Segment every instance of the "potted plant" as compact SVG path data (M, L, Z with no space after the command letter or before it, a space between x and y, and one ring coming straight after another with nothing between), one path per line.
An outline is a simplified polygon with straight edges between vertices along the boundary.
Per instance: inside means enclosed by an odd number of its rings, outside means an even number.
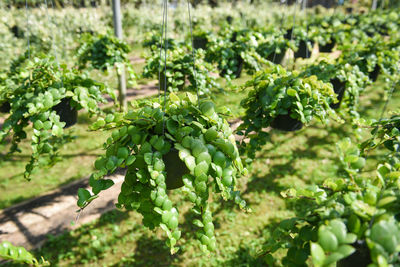
M265 252L268 263L278 263L273 254L279 250L285 250L282 265L306 266L306 261L315 266L339 266L343 267L354 266L395 266L399 265L400 239L400 225L398 216L398 207L400 196L398 185L400 177L399 172L400 162L396 151L389 151L388 157L376 167L376 175L361 176L360 172L366 164L363 151L366 147L368 150L379 147L387 141L388 133L392 139L394 134L398 143L399 139L399 116L393 120L386 120L374 123L375 128L372 133L379 131L381 142L376 143L376 138L372 137L365 142L362 151L347 138L338 144L339 158L344 170L341 177L327 179L320 185L314 185L304 189L292 189L282 192L282 196L291 200L301 208L296 211L296 216L280 222L278 226L265 246ZM397 124L395 133L390 133Z
M136 210L143 215L143 224L151 229L161 227L166 233L168 237L167 243L173 254L177 251L176 244L181 235L178 225L178 210L167 194L167 190L183 185L182 191L194 205L192 211L198 216L193 222L197 227L197 232L202 249L211 251L215 249L214 227L208 201L211 192L220 193L224 199L233 199L241 208L245 208L246 204L240 197L236 187L237 179L246 172L241 161L232 131L226 121L217 114L213 103L209 101L198 101L197 97L189 93L180 98L171 92L166 103L162 104L155 102L142 102L136 110L132 110L125 114L110 115L105 119L100 119L93 125L93 129L114 129L104 146L106 153L95 161L95 167L97 171L89 178L93 194L83 188L78 191L78 204L82 209L98 196L99 192L112 186L112 180L103 179L105 175L112 173L119 167L128 168L118 198L118 207L123 207L129 210Z
M309 25L309 35L313 36L313 40L318 43L319 48L319 52L327 53L331 53L336 44L336 33L342 28L342 24L340 20L335 16L331 15L332 16L318 16L313 20L311 25Z
M24 175L28 180L34 168L38 166L38 162L41 157L49 156L52 161L55 157L58 149L64 142L69 140L68 136L63 132L67 122L62 122L59 115L55 109L63 100L68 102L70 106L75 112L80 109L85 108L90 114L100 114L98 104L107 102L102 95L106 93L115 98L114 92L102 84L88 78L83 74L79 73L77 69L69 68L65 65L59 65L51 58L35 58L28 62L25 69L29 74L13 92L13 98L8 99L11 106L10 116L6 119L0 132L0 141L3 145L8 142L8 137L11 137L11 147L9 153L20 151L18 145L23 139L27 138L26 128L32 126L33 130L32 141L31 145L32 151L30 162L27 165Z
M293 47L295 47L294 52L294 57L297 58L310 58L314 44L314 41L310 37L308 31L308 27L306 26L299 25L299 26L289 29L285 35L285 38L291 42Z
M14 96L13 94L15 89L19 86L21 82L29 76L29 72L26 72L25 66L29 57L27 52L26 52L15 59L11 61L11 65L7 71L0 73L0 112L5 113L9 113L11 109L10 101ZM36 54L35 50L31 50L30 53L32 54Z
M266 63L260 55L256 52L258 45L258 39L263 37L261 35L250 30L235 30L229 26L217 37L209 43L206 54L206 61L212 63L216 63L220 72L220 76L230 78L239 78L243 70L246 70L250 74L260 70L263 63Z
M333 87L334 91L337 96L338 102L329 104L331 108L335 109L339 108L345 96L346 107L355 113L358 105L360 92L362 92L369 81L368 77L361 71L359 69L357 65L353 66L347 63L344 58L340 58L331 64L326 61L322 61L315 65L309 66L305 69L304 75L315 75L322 81L331 83Z
M148 48L150 49L152 53L156 53L160 51L161 45L161 35L159 31L152 31L146 35L142 43L143 48ZM168 48L169 49L174 49L183 45L183 43L177 42L175 39L171 38L167 38ZM164 42L163 38L162 42Z
M176 49L167 49L167 60L166 73L165 71L164 60L165 51L162 51L160 60L160 52L153 52L151 56L146 59L146 64L143 70L143 77L148 78L155 78L159 79L160 88L162 91L165 87L165 80L167 83L167 90L170 92L174 92L183 90L198 91L200 95L209 94L211 89L219 87L215 78L208 74L213 71L212 65L204 61L204 51L196 50L195 53L195 69L193 66L193 59L192 54L188 51L188 47L178 47ZM190 81L188 85L186 85L186 81Z
M373 38L369 38L359 44L350 46L350 45L342 47L344 51L342 57L349 63L353 65L358 65L361 70L368 75L372 82L376 81L380 73L384 74L385 78L397 80L399 67L399 60L398 41L395 40L391 41L385 41L382 37L376 36Z
M315 76L305 77L296 72L290 72L277 65L258 73L253 78L244 85L245 89L251 88L246 98L240 104L247 111L243 117L243 122L238 129L238 134L250 137L250 144L242 144L253 157L254 152L259 149L261 145L265 144L267 136L263 133L262 129L270 126L277 129L285 131L295 131L301 129L303 125L309 123L315 116L322 121L326 121L328 114L336 118L335 113L330 107L330 103L337 101L331 84L322 82ZM256 135L252 134L254 132L258 133Z
M212 36L212 32L203 30L197 27L193 33L193 44L194 49L201 49L206 50L207 44L209 43L208 39ZM190 44L192 41L192 40L189 40Z
M111 34L102 35L100 34L97 35L85 34L81 36L80 45L77 50L77 55L80 69L90 68L88 70L95 69L104 72L109 72L116 68L117 73L120 73L124 67L128 74L128 84L132 86L136 85L136 76L131 63L128 57L128 53L130 52L130 47L123 41Z
M281 31L277 31L273 29L269 29L262 32L263 36L264 37L262 41L259 41L259 44L256 50L259 55L264 58L276 64L281 64L284 57L289 46L289 43L282 35Z

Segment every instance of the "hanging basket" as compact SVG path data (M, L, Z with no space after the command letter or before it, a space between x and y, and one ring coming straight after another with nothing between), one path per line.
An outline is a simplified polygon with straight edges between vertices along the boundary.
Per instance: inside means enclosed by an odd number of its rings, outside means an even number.
M306 41L302 40L301 40L299 44L298 50L294 53L294 57L297 58L310 58L312 53L313 52L308 49ZM315 45L313 44L315 43L311 42L311 46Z
M286 53L287 49L282 49L280 53L270 53L272 54L268 55L267 60L268 60L276 64L281 64L281 63L283 60Z
M376 64L374 69L373 71L368 73L368 75L370 79L370 80L374 82L377 81L380 71L380 66L377 64Z
M289 114L283 115L278 115L271 123L271 127L278 130L285 131L296 131L302 129L303 125L304 124L300 121L291 117L290 116L290 111Z
M291 28L287 30L284 36L285 39L287 40L291 40L292 36L293 28Z
M179 157L179 152L176 148L172 148L169 152L164 155L163 156L163 160L165 164L166 180L166 184L167 190L170 190L179 188L183 186L184 185L182 177L186 174L190 174L190 170L188 169L186 165Z
M370 264L372 263L370 255L370 252L365 242L366 241L358 241L355 243L351 245L357 250L355 252L348 257L341 260L337 262L337 267L353 267L357 266L358 267L366 267Z
M237 65L237 69L234 73L234 77L236 78L240 78L241 76L242 71L243 69L244 61L241 56L238 56L237 59L238 64ZM220 76L223 77L224 77L227 73L226 69L224 69L220 72Z
M78 111L70 105L71 98L63 98L60 103L53 107L53 110L60 116L60 120L61 122L65 122L66 124L64 128L67 128L77 123L78 113Z
M335 109L339 108L343 98L346 87L345 88L346 83L342 81L341 82L338 78L334 78L330 80L330 82L333 86L334 91L337 96L338 102L336 103L331 103L330 106L331 108Z
M324 45L320 45L319 47L319 51L324 53L328 53L332 52L333 49L336 44L336 42L332 37L328 43Z
M206 37L198 36L194 36L193 39L193 43L194 49L201 49L205 50L208 43L208 41Z
M3 103L0 106L0 113L9 113L11 109L11 106L9 102L8 101Z

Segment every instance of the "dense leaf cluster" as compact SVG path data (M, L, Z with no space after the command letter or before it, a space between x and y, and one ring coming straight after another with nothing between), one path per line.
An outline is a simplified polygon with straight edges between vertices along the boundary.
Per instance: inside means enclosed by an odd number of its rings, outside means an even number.
M64 133L65 122L60 121L60 117L54 109L54 107L64 100L69 101L69 105L76 110L85 109L92 114L100 114L99 103L107 102L103 96L106 93L115 98L113 91L103 85L87 77L79 72L75 69L70 69L65 65L59 66L52 58L35 58L26 64L26 70L29 77L22 76L19 84L8 98L1 99L10 103L11 109L10 116L6 119L0 132L0 140L2 144L8 143L7 138L11 138L11 146L9 154L19 150L18 145L23 139L27 138L27 127L32 126L33 130L31 147L32 151L30 162L26 167L25 177L28 178L33 170L37 165L42 156L47 155L54 159L59 146L69 139Z
M241 208L245 208L246 202L240 198L239 193L236 189L237 179L246 172L241 161L232 131L227 122L216 113L212 101L202 101L198 102L197 97L189 93L180 98L171 92L164 114L161 105L157 103L143 103L137 110L122 114L109 115L104 119L100 119L93 125L94 129L104 128L109 129L114 129L104 145L106 153L95 161L95 167L98 171L91 176L90 183L94 195L82 188L78 203L79 207L84 207L94 199L99 192L111 186L112 182L102 178L108 174L113 173L118 167L127 167L125 178L118 199L118 205L129 210L136 210L143 215L143 224L150 228L161 227L166 233L168 237L168 244L173 254L178 250L175 246L181 235L178 225L178 210L167 194L167 190L183 186L182 190L193 205L191 211L198 216L192 223L197 226L197 237L200 241L204 250L214 250L216 243L211 213L208 202L211 192L219 193L225 200L234 200Z

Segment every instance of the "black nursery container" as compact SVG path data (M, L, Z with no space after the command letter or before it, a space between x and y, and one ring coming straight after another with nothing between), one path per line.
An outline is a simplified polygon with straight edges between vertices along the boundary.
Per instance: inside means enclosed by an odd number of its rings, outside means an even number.
M374 82L377 80L380 72L380 68L378 64L377 64L372 72L368 72L370 73L368 75L370 79Z
M332 39L327 44L319 46L319 51L324 53L328 53L332 52L333 49L336 44L336 41Z
M200 48L204 50L205 50L207 45L208 41L206 37L196 36L194 36L193 39L193 45L194 49L200 49Z
M243 68L244 62L244 60L239 56L237 59L238 64L237 65L237 69L234 73L234 74L236 78L240 78ZM224 77L226 74L227 73L225 69L221 71L220 74L221 77Z
M165 164L166 180L166 186L168 190L176 189L182 187L184 184L182 178L183 175L187 174L191 173L190 172L186 165L179 157L179 152L176 148L171 148L171 149L168 153L163 156L163 160Z
M343 98L346 89L345 85L347 84L345 82L341 81L337 78L334 78L330 80L330 82L333 86L334 91L337 96L338 102L339 103L334 103L330 104L331 109L335 109L339 108Z
M286 49L282 49L280 53L276 53L274 52L269 55L268 54L267 60L268 60L276 64L281 64L281 62L282 62L287 50Z
M292 36L293 28L289 29L288 29L285 34L284 37L286 40L291 40L292 38Z
M355 243L351 245L357 250L355 252L348 257L337 262L337 267L366 267L370 264L372 263L369 250L365 242L363 241L358 241Z
M291 118L290 115L286 114L287 115L279 115L272 121L271 126L272 128L277 129L283 131L295 131L299 130L303 127L303 123L300 121L296 119Z
M78 113L78 111L70 105L71 98L63 98L60 103L53 107L53 109L60 117L60 121L66 123L65 128L67 128L77 123Z
M9 113L11 109L11 106L9 102L5 102L2 104L0 104L0 113Z
M294 53L294 57L297 58L310 58L311 56L312 51L311 51L308 49L306 41L302 40L301 40L299 44L299 46L297 52ZM313 42L311 42L311 46L313 46Z

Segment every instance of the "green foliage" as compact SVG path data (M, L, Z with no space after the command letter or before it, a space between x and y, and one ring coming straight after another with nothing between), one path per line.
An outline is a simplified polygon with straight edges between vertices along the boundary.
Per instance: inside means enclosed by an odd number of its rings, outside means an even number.
M125 68L129 75L128 81L134 86L137 78L127 54L130 52L130 47L125 42L110 34L104 35L99 34L95 36L90 34L86 34L82 36L80 45L77 51L79 65L81 69L86 68L89 62L91 68L99 70L104 72L113 70L116 66L118 74Z
M209 94L211 89L219 87L215 78L210 75L213 70L213 66L204 61L204 52L200 50L195 50L195 69L192 54L186 47L177 47L171 49L168 45L166 73L165 71L164 62L165 51L162 51L160 60L160 51L153 45L153 54L146 60L146 64L143 70L143 77L148 78L159 78L160 89L164 91L165 85L165 77L167 81L167 90L170 92L182 91L183 89L196 92L197 88L200 95ZM189 81L189 85L185 85L187 80Z
M10 242L6 241L3 241L5 242L0 243L0 258L2 258L6 260L13 260L11 261L18 263L22 263L37 266L49 266L50 264L42 258L42 262L38 263L40 262L30 253L24 248L22 247L17 247L13 246Z
M264 59L256 52L258 45L258 38L263 38L260 34L250 30L236 30L231 27L226 28L220 32L218 36L211 40L207 46L206 57L206 61L217 64L220 75L229 79L232 78L239 78L242 68L247 71L247 73L251 74L262 69L262 63L266 63Z
M251 139L248 144L242 143L243 147L249 154L250 157L254 157L254 152L267 142L268 138L268 134L262 129L269 127L278 116L283 115L289 115L291 118L306 124L316 117L325 123L329 115L336 119L337 117L334 111L330 108L329 104L337 100L331 84L322 82L315 76L304 77L300 74L296 72L290 72L277 65L258 73L253 78L244 85L244 88L251 88L246 98L240 104L246 109L246 113L243 118L243 122L238 129L238 134L243 135Z
M38 161L43 159L42 156L47 155L53 160L56 155L56 153L60 146L69 139L69 136L64 134L64 130L65 122L60 122L60 117L53 108L64 99L70 99L69 103L73 109L79 110L83 108L92 114L100 114L98 104L107 102L101 94L107 93L115 99L114 92L102 84L88 78L80 73L75 69L70 69L64 65L59 66L53 59L41 58L35 58L31 61L27 62L26 69L30 76L25 77L26 72L21 73L21 81L19 85L13 92L10 98L3 99L3 101L8 101L11 106L11 114L5 121L3 127L0 132L0 140L3 144L7 142L7 137L11 136L11 141L12 145L9 153L19 151L18 145L23 139L27 138L26 127L32 125L33 129L32 141L31 145L32 151L30 163L26 167L24 175L28 179L33 169L38 165Z
M341 55L342 59L352 65L356 65L366 74L372 73L374 71L380 71L389 81L396 82L399 80L399 64L400 56L398 47L399 47L398 39L386 41L380 36L375 36L375 37L367 39L355 45L354 44L343 46L344 53Z
M359 99L360 93L362 93L367 85L370 83L368 76L361 71L357 65L351 65L346 62L345 58L341 58L336 61L337 62L329 63L326 61L322 61L315 65L307 66L304 75L316 75L318 78L320 80L327 83L333 83L335 79L344 85L345 90L344 95L344 102L349 112L351 118L358 118L357 108L359 103Z
M372 131L373 136L364 143L362 147L372 149L383 143L389 150L389 156L386 161L376 167L376 176L366 179L359 176L360 170L364 168L366 160L361 149L351 143L350 139L345 139L338 144L339 157L345 171L341 177L327 179L320 185L311 186L305 189L289 189L281 194L287 198L294 198L294 202L303 206L298 212L297 217L282 221L273 234L273 239L266 244L265 248L267 253L272 253L282 248L288 248L282 264L287 265L306 266L306 261L311 257L312 263L316 266L330 266L337 261L338 265L346 258L347 264L358 263L373 264L369 266L386 266L399 264L398 254L400 250L400 224L397 217L400 197L400 164L398 152L398 144L394 146L388 145L393 139L398 140L400 135L398 121L398 116L391 119L375 123L376 128ZM367 255L371 258L360 259L361 255ZM390 132L392 135L385 135L384 132ZM270 254L269 261L274 261ZM378 135L379 142L374 141Z
M221 195L225 200L234 200L241 208L245 208L246 202L240 198L239 193L236 189L237 178L246 172L243 166L230 128L226 121L217 114L213 103L208 101L201 101L197 107L197 97L189 93L181 99L172 93L169 97L164 114L159 103L142 103L137 111L130 111L126 114L109 114L104 120L100 119L93 125L93 129L105 128L114 129L104 146L106 154L96 160L95 167L98 171L91 176L90 182L94 196L84 190L80 190L78 203L79 207L85 207L101 191L110 187L113 183L102 178L106 175L112 173L119 167L126 167L127 171L118 200L118 206L131 210L136 210L143 215L143 224L151 229L161 227L166 233L168 237L167 243L173 254L178 250L175 246L181 235L178 225L178 209L169 198L166 190L183 186L182 190L193 205L192 211L197 218L192 222L196 227L197 237L202 245L202 249L206 251L215 249L214 225L209 207L210 188ZM174 156L178 162L185 163L180 165L175 161L170 161Z

